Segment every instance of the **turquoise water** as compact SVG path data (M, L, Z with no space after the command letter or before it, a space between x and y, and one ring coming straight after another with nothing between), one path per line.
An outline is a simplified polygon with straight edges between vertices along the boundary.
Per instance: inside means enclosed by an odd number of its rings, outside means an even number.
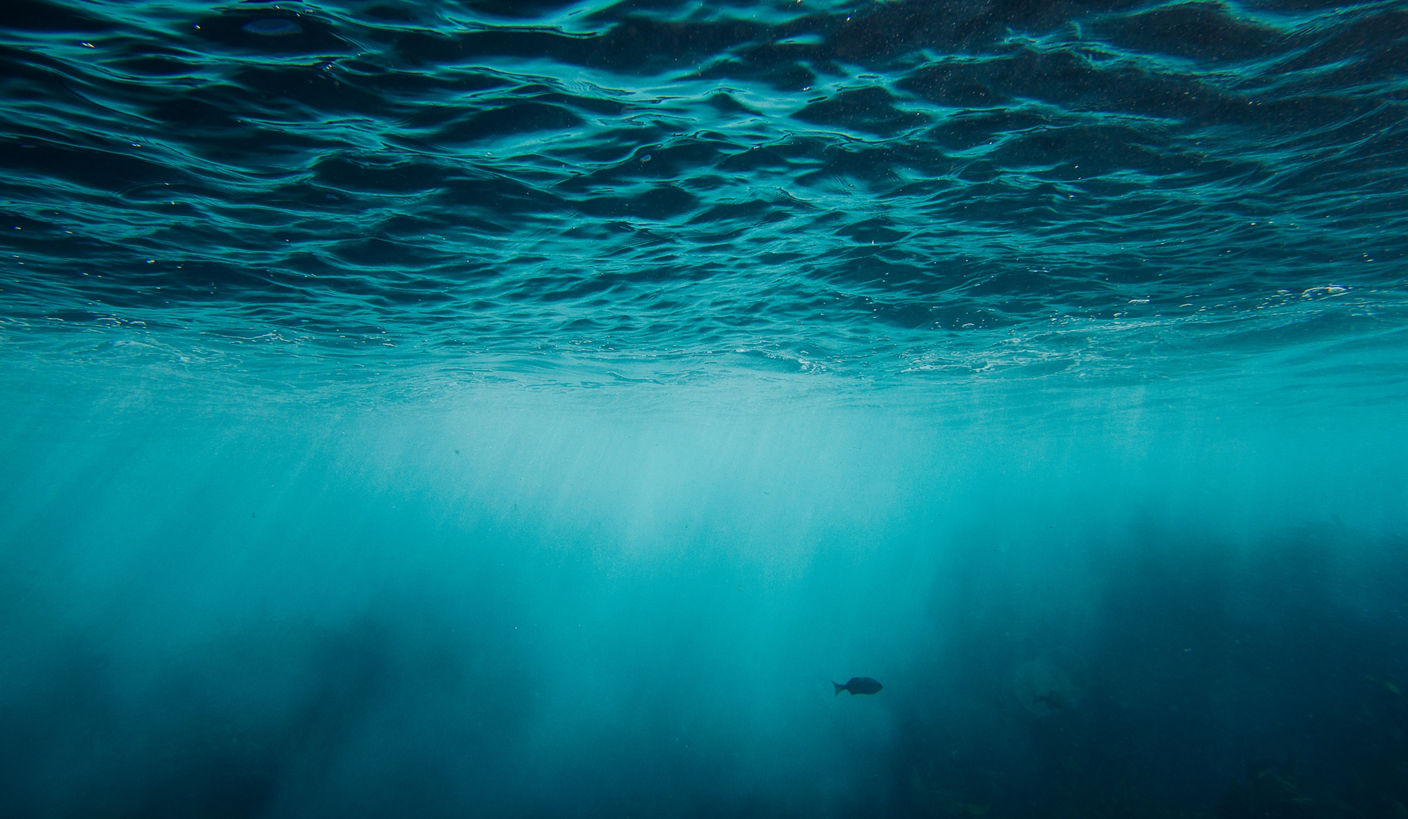
M0 10L0 419L0 813L9 816L1405 816L1408 812L1408 325L1405 108L1408 12L1400 3L643 2L23 3ZM851 676L879 679L877 695L833 694Z

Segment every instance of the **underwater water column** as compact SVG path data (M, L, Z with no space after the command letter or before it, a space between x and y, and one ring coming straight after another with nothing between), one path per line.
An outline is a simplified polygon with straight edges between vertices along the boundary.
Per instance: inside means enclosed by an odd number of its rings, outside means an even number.
M1401 11L1392 4L891 2L304 4L25 0L0 8L0 763L0 816L647 816L1236 817L1407 814L1408 381Z

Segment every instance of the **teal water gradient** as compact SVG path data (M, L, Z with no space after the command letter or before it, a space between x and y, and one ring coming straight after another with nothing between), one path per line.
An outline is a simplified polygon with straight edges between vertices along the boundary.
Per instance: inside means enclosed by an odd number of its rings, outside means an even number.
M1399 3L773 2L129 3L14 0L0 17L0 774L3 816L762 816L1117 817L1396 816L1408 805L1408 377L1403 60L1408 19ZM834 696L831 680L878 678L874 697Z
M1143 390L1092 389L1083 405L1056 414L1037 394L964 419L869 406L765 404L725 412L682 391L604 412L600 390L569 396L479 385L438 406L313 407L251 399L198 403L191 393L95 379L7 399L3 509L6 725L5 791L13 815L88 815L114 805L148 815L604 814L753 815L1131 815L1245 816L1256 804L1389 806L1401 797L1402 738L1408 477L1395 413L1379 405L1330 412L1201 401L1175 412ZM873 698L834 698L830 680L872 674L886 686Z

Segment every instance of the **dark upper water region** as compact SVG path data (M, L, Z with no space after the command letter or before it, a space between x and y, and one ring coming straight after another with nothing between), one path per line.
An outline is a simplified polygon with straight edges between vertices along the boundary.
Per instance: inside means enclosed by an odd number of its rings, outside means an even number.
M1238 363L1265 352L1394 342L1404 313L1407 12L1398 3L896 2L584 2L95 4L23 1L0 11L0 168L7 262L0 330L16 346L136 339L172 351L250 356L262 349L389 368L423 360L466 371L513 371L524 360L642 365L680 377L726 365L892 380L923 373L1123 371L1154 378L1199 360Z

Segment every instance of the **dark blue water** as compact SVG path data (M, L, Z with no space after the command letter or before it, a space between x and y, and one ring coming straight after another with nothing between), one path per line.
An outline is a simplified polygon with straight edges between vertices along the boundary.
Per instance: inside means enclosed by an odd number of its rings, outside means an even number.
M320 3L8 2L0 25L0 814L7 816L463 816L1408 817L1408 7L1400 2L728 2L509 0ZM850 676L880 679L876 695L832 694Z

